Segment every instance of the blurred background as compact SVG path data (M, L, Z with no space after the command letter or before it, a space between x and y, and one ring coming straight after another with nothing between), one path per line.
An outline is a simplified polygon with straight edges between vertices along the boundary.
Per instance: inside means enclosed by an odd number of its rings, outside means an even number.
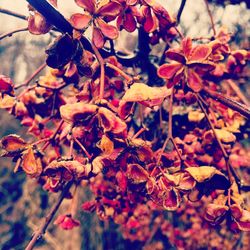
M29 240L33 232L40 223L41 219L49 206L56 198L52 195L48 196L46 192L39 187L34 180L26 178L24 174L13 174L14 163L9 159L0 158L0 247L2 250L17 249L23 249ZM140 242L130 242L123 239L119 233L116 226L111 222L107 223L100 222L95 215L79 212L77 218L81 221L82 227L77 228L72 231L64 231L51 225L45 237L45 241L41 242L36 249L76 250L81 249L141 249ZM0 41L0 73L10 77L17 84L21 83L37 68L44 62L45 56L44 49L54 38L49 35L39 36L32 35L27 32L22 32L6 38ZM236 43L241 42L241 48L247 48L249 44L250 28L250 20L249 1L209 1L213 3L210 7L217 27L224 26L230 31L235 34L234 38ZM203 0L192 1L188 0L182 15L180 27L184 33L194 37L209 36L211 27L210 20ZM0 110L0 137L13 133L19 134L25 138L27 129L20 127L19 122L12 117L4 110ZM0 35L15 29L27 27L26 21L0 13ZM0 7L14 11L24 15L28 15L27 4L25 0L14 1L4 0L0 0ZM82 10L75 5L74 0L58 0L58 8L68 19L72 13ZM172 14L176 15L181 1L173 0L159 0ZM127 35L123 34L121 39L116 42L118 47L128 46ZM90 197L90 192L79 194L83 201ZM136 44L136 37L132 35L131 48ZM68 208L67 200L65 201L61 209L62 211Z

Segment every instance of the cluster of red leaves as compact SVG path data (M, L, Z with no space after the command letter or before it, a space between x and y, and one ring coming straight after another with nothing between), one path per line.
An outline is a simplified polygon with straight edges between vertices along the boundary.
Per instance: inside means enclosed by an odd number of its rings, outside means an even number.
M33 142L29 142L16 135L9 135L1 139L3 151L2 156L12 157L16 164L15 171L24 171L29 177L36 178L47 191L56 192L63 189L66 183L73 182L77 188L89 186L93 193L93 200L83 202L82 209L91 212L95 211L101 220L113 219L120 226L124 237L149 243L158 229L169 239L170 243L184 248L184 239L195 237L205 224L204 237L209 233L208 225L198 214L196 206L206 207L203 217L212 225L224 223L225 219L232 230L250 231L250 214L238 189L235 178L228 167L228 154L233 169L244 167L246 154L240 143L237 148L232 148L243 124L247 121L236 112L206 96L206 100L200 97L205 88L218 91L220 83L231 78L235 79L244 73L249 56L247 50L232 50L229 45L230 36L223 28L212 41L205 43L194 43L191 38L182 38L178 48L169 48L166 53L167 62L158 68L158 76L166 80L166 86L149 86L138 78L129 75L129 69L120 64L115 56L100 59L99 53L86 51L81 42L81 37L87 29L92 28L92 42L94 47L103 48L106 39L116 39L122 29L132 33L139 25L147 32L157 37L152 44L159 42L159 38L172 41L175 21L164 8L153 0L121 0L103 1L75 0L76 4L83 9L84 13L74 13L69 20L75 29L73 37L67 34L58 37L54 43L47 50L47 64L52 68L32 86L17 95L13 82L7 77L0 75L0 107L6 109L13 115L21 120L21 124L28 127L28 132L36 138ZM42 15L33 9L33 15L28 19L30 32L34 34L43 34L50 30L51 26ZM187 227L187 232L174 227L170 217L165 218L161 210L176 211L173 216L194 216L188 227L186 219L182 221ZM80 223L72 217L73 211L66 215L59 216L55 222L64 229L71 229ZM188 107L187 121L181 110L170 108L174 105ZM173 115L181 118L177 125L172 123ZM164 127L164 118L169 117L168 131ZM174 144L172 148L164 143L165 137ZM199 100L206 106L208 113L203 110ZM102 86L105 94L100 98ZM210 127L205 123L206 118L210 123ZM55 7L57 1L50 1ZM116 19L116 25L109 24ZM238 157L240 150L243 157Z

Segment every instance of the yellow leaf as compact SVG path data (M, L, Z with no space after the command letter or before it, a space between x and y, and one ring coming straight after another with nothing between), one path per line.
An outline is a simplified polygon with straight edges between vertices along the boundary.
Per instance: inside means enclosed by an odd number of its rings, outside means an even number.
M217 171L216 168L208 166L204 166L200 167L190 167L186 169L185 170L198 182L203 182L212 178Z

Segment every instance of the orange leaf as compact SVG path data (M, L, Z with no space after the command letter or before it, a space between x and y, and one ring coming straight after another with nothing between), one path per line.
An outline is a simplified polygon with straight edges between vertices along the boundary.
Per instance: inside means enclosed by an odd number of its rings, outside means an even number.
M99 145L97 145L102 151L103 153L108 155L112 153L114 149L114 144L109 138L109 137L104 134L102 137L101 141L100 141Z
M33 177L39 177L42 172L42 167L41 160L38 156L36 160L36 158L34 154L33 150L30 146L23 156L23 160L22 167L25 172L29 175Z

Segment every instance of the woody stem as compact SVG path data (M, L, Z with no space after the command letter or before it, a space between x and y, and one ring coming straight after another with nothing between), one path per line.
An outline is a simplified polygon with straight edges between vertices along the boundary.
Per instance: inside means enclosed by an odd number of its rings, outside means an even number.
M58 198L58 199L54 205L52 207L50 211L45 218L43 222L40 226L38 230L34 233L32 238L31 240L25 249L26 250L32 250L37 242L45 233L47 228L54 217L61 204L63 200L64 199L73 183L72 181L66 184Z

